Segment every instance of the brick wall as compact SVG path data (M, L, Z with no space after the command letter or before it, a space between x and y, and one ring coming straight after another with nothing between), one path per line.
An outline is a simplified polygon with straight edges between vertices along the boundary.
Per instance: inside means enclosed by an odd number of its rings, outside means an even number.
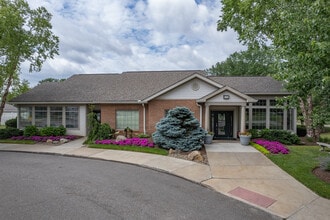
M194 115L199 121L200 112L199 114L200 110L197 105L195 100L153 100L148 103L148 117L146 129L149 134L153 133L155 130L156 123L160 121L160 119L164 117L165 115L165 110L174 109L172 108L179 107L186 107L190 109L194 114Z
M155 130L156 123L160 121L165 115L165 110L172 109L176 107L187 107L193 112L195 117L199 120L200 113L200 109L197 105L195 100L154 100L145 105L146 117L146 130L147 134L152 134ZM101 123L108 123L111 127L116 129L116 110L139 110L139 131L134 131L134 133L143 133L143 108L142 104L124 104L120 105L116 104L117 105L111 104L103 104L100 106L101 110Z

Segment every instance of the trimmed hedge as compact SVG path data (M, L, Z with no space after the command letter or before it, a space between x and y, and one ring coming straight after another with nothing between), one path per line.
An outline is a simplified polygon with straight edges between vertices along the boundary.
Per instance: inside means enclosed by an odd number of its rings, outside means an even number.
M16 128L12 128L8 127L10 128L0 129L0 139L6 139L10 138L14 136L19 136L23 135L23 131Z
M6 127L9 128L17 128L17 118L12 118L14 119L10 119L5 122Z
M281 143L287 145L298 144L301 142L300 141L299 137L295 134L293 134L289 131L282 130L264 129L260 130L252 129L248 131L251 133L253 139L258 138L267 139L265 140L273 141L277 141Z
M66 133L66 128L62 125L58 127L45 127L40 129L40 135L43 136L64 136Z
M26 126L24 129L24 133L23 135L27 137L34 136L35 136L39 135L39 130L36 126L32 125L30 126Z
M307 133L306 127L302 125L298 125L297 128L297 133L298 137L305 137Z

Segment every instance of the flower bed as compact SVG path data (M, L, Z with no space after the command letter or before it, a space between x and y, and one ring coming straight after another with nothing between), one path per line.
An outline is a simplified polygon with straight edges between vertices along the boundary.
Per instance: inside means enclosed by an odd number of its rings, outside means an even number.
M22 136L15 136L11 137L11 140L31 140L37 142L47 142L47 140L56 141L60 141L62 139L66 139L71 141L77 139L78 137L79 136L69 135L66 135L62 136L28 136L30 137Z
M283 154L287 154L289 153L289 149L286 148L282 143L275 141L270 141L261 139L257 139L252 141L264 147L270 152L273 154L279 154L279 153Z
M152 148L154 147L154 143L150 141L146 138L129 138L125 140L122 140L118 141L109 139L105 140L97 140L96 139L95 144L110 144L124 146L133 146L148 147Z

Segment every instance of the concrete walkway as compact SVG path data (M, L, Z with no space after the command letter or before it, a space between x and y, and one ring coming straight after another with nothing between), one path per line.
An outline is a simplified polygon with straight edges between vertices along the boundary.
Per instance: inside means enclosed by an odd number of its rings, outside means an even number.
M212 188L216 191L249 204L286 219L298 220L303 219L328 219L330 215L330 200L325 199L318 196L279 168L261 153L250 146L243 146L238 143L233 142L229 143L216 143L206 146L207 153L210 166L193 162L170 157L150 154L111 150L97 149L88 148L83 145L83 139L79 139L59 146L47 145L38 145L0 144L0 150L7 151L45 153L92 158L115 161L134 164L159 170L176 175Z

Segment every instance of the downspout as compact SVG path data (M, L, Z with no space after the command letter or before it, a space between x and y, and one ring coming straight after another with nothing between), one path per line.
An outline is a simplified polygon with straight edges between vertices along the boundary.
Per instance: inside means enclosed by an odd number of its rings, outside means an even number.
M143 133L146 134L146 112L144 103L142 103L143 109Z
M196 102L196 103L200 110L200 127L202 127L203 121L203 110L202 112L203 108L202 110L202 105L201 105Z

